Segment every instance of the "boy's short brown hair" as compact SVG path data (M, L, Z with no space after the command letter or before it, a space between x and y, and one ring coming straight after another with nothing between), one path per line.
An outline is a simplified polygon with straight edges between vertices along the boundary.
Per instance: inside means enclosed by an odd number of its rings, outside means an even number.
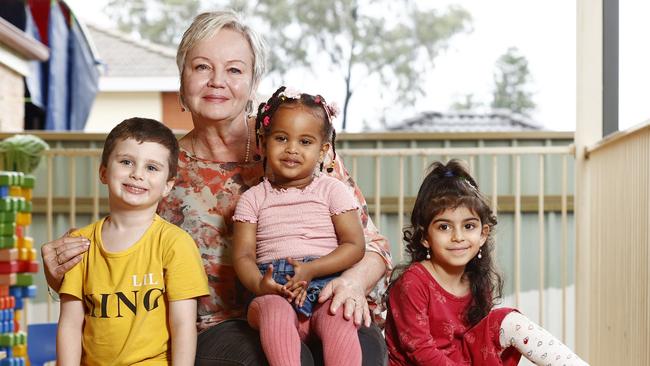
M169 171L168 180L172 180L176 177L178 164L179 146L177 139L171 130L159 121L146 118L134 117L123 121L113 128L108 135L104 143L101 161L101 166L106 167L108 163L108 159L118 141L130 138L135 139L138 143L147 142L155 142L167 148L169 152L169 162L168 160Z

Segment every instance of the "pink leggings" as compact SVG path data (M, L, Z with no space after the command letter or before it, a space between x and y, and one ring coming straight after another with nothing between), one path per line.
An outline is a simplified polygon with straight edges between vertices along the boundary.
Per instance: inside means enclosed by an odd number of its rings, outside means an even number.
M348 321L343 316L343 310L339 309L334 316L329 313L330 300L315 307L311 318L299 317L289 302L283 297L276 295L266 295L256 298L251 302L248 312L248 321L251 327L259 330L263 349L270 365L275 366L281 365L300 366L300 339L305 340L311 332L322 340L323 348L324 362L326 366L348 365L361 365L361 350L356 326L352 320Z

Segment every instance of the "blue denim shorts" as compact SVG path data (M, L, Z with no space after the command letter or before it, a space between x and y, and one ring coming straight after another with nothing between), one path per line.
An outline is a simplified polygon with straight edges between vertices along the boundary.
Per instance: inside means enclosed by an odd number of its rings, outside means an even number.
M318 304L318 298L321 291L331 280L339 276L341 272L330 275L312 279L307 288L307 295L303 306L298 306L292 303L292 305L297 312L308 317L312 315L314 307ZM292 276L295 274L293 266L285 259L279 259L272 262L259 264L258 267L262 275L264 275L269 265L273 263L273 280L282 286L288 282L286 276ZM309 262L318 258L316 257L305 257L301 262Z

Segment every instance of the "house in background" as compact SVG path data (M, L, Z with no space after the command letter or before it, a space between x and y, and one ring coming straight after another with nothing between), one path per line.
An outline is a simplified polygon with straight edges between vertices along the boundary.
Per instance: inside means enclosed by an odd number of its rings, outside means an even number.
M4 19L0 17L0 132L18 132L24 130L25 106L25 87L24 78L30 75L33 61L46 61L49 57L49 51L46 47L27 34Z
M445 133L460 132L509 132L532 131L540 131L544 128L526 116L502 109L498 109L489 112L481 113L468 111L458 112L423 112L415 116L392 125L386 127L386 131L401 131Z
M97 95L84 130L86 132L107 132L124 119L136 116L158 119L174 130L190 130L192 126L190 114L182 111L178 100L179 78L175 59L176 49L160 46L146 41L136 40L126 34L88 24L87 28L89 37L102 64L102 74L99 80L99 91Z

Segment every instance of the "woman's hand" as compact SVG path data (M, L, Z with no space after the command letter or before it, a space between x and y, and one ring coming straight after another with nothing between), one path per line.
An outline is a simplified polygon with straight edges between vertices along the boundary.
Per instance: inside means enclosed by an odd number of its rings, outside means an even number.
M356 325L362 325L362 319L365 326L370 326L371 320L368 304L365 297L365 293L363 285L352 278L341 276L329 282L322 290L318 299L319 303L323 303L331 298L330 312L335 315L340 306L344 305L344 318L348 320L353 319Z
M54 290L58 292L65 274L81 260L82 254L88 250L90 242L87 238L81 237L70 237L69 233L75 229L72 229L59 238L44 244L41 248L41 254L44 267L44 271L48 285Z
M330 312L335 313L342 304L344 307L344 315L345 319L349 319L353 318L356 325L362 325L362 319L365 326L370 326L371 318L367 301L365 296L370 292L380 278L384 275L386 268L385 263L381 256L373 252L366 252L364 258L354 266L345 271L337 278L328 283L323 289L319 297L319 303L323 303L331 298Z

